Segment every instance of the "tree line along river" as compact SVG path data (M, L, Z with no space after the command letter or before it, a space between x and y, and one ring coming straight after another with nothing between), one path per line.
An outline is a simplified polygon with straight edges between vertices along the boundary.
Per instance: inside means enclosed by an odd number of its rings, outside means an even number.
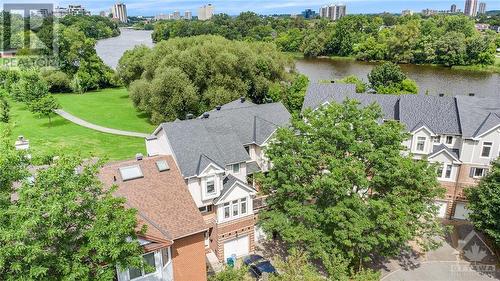
M420 94L428 93L433 95L437 95L441 93L448 95L467 95L473 92L476 96L487 97L496 97L500 98L500 74L495 73L479 72L452 69L447 67L420 65L401 65L402 69L409 77L417 82ZM355 75L366 81L367 75L377 63L372 63L340 59L318 58L314 59L300 59L296 60L296 70L309 77L311 82L317 82L321 80L326 80L339 79L349 75ZM151 31L138 31L126 29L122 29L122 34L118 37L100 40L96 46L97 53L104 61L108 65L115 69L120 58L126 50L132 49L137 45L144 44L148 46L153 46L151 38Z

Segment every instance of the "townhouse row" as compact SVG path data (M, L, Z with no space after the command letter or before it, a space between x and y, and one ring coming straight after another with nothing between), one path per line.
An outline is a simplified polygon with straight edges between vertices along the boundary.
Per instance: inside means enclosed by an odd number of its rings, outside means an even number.
M152 272L146 272L142 269L118 269L119 281L134 280L206 280L205 256L224 262L231 257L241 257L254 251L256 242L264 235L256 225L259 210L264 204L263 198L254 182L254 174L268 171L271 165L263 152L277 129L289 124L291 115L281 103L256 105L242 98L224 105L219 106L197 118L189 118L161 124L146 141L148 157L106 165L101 174L102 180L108 185L119 185L117 196L126 197L129 205L139 210L139 222L149 226L148 233L139 239L145 250L144 259L157 269ZM492 99L471 97L442 97L418 95L379 95L355 93L355 85L333 84L311 84L306 94L302 110L315 109L333 102L343 102L346 98L359 100L363 106L376 103L381 106L384 118L378 121L396 120L404 124L411 136L404 144L416 159L425 159L438 165L438 180L447 190L445 198L436 198L440 217L447 219L466 219L468 212L463 191L465 187L473 185L488 172L491 162L500 155L500 101Z

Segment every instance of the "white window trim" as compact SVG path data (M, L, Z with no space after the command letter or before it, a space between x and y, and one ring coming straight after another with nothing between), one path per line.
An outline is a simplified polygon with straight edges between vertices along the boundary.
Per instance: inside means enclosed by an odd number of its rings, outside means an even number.
M233 174L239 174L241 171L241 165L240 163L236 163L231 165L231 169ZM235 169L235 165L236 166L238 167L238 171L236 173Z
M493 145L493 142L489 141L485 142L482 142L480 153L480 158L487 159L489 159L491 157ZM491 148L490 149L488 156L483 156L483 152L485 147L487 147ZM490 145L486 146L485 145L485 143L490 143Z
M441 143L441 136L438 135L438 136L433 137L433 143Z
M157 261L157 257L156 252L149 252L151 253L146 253L141 256L143 256L153 253L155 264L155 271L152 272L145 275L140 275L142 276L131 279L133 278L130 278L130 270L131 269L127 268L127 272L128 280L132 281L133 280L140 280L143 278L144 278L157 274L158 270L158 269L156 266ZM141 271L144 272L144 267L143 268L142 266Z
M474 170L472 174L472 178L476 179L480 179L484 177L488 171L487 172L487 168L481 167L471 167L471 169L475 169ZM478 169L482 169L483 171L482 175L480 176L476 176L476 170Z
M417 136L415 147L415 151L422 152L424 152L426 148L427 137L423 136ZM419 142L420 140L418 139L423 139L423 147L421 151L419 148Z
M445 144L452 145L453 145L455 138L453 136L446 136L445 140ZM448 143L448 140L447 142L448 138L450 138L451 137L451 141L452 142Z
M171 247L169 247L167 248L169 259L169 260L164 266L161 267L164 269L172 263L172 260ZM163 255L161 255L161 264L163 265Z
M214 175L210 175L212 176L208 176L203 180L204 184L203 182L204 193L206 197L210 198L216 196L217 194L216 176ZM214 191L210 193L208 191L208 183L212 181L213 183L213 185Z
M252 200L248 197L244 197L239 199L230 201L222 204L222 214L221 218L223 222L228 221L229 221L247 216L252 214L250 203L248 203ZM242 202L246 202L246 212L244 213L241 212L241 206ZM233 215L234 207L235 206L237 206L238 210L238 215ZM229 208L229 217L225 217L225 208ZM233 204L234 201L237 201L237 203ZM241 199L245 200L247 201L241 201L243 200Z

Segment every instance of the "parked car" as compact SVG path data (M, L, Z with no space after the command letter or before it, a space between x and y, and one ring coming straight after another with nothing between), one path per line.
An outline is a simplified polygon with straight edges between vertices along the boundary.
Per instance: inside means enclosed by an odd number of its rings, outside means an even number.
M270 261L259 255L250 255L243 258L243 263L247 266L249 267L249 272L258 280L265 274L277 274L277 271Z

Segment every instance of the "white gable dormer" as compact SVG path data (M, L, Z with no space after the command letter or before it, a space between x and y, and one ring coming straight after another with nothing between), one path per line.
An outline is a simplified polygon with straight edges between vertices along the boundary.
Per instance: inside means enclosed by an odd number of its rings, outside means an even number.
M413 154L420 155L427 155L431 153L432 149L433 139L436 136L427 126L423 125L417 128L411 132L412 136L411 140L410 149Z
M202 172L198 177L200 183L201 189L201 200L204 201L216 198L221 195L223 177L226 171L221 167L211 162Z
M233 220L241 218L253 214L253 204L252 199L256 194L257 191L240 181L235 181L224 193L221 197L217 199L214 203L217 207L217 220L219 223Z

